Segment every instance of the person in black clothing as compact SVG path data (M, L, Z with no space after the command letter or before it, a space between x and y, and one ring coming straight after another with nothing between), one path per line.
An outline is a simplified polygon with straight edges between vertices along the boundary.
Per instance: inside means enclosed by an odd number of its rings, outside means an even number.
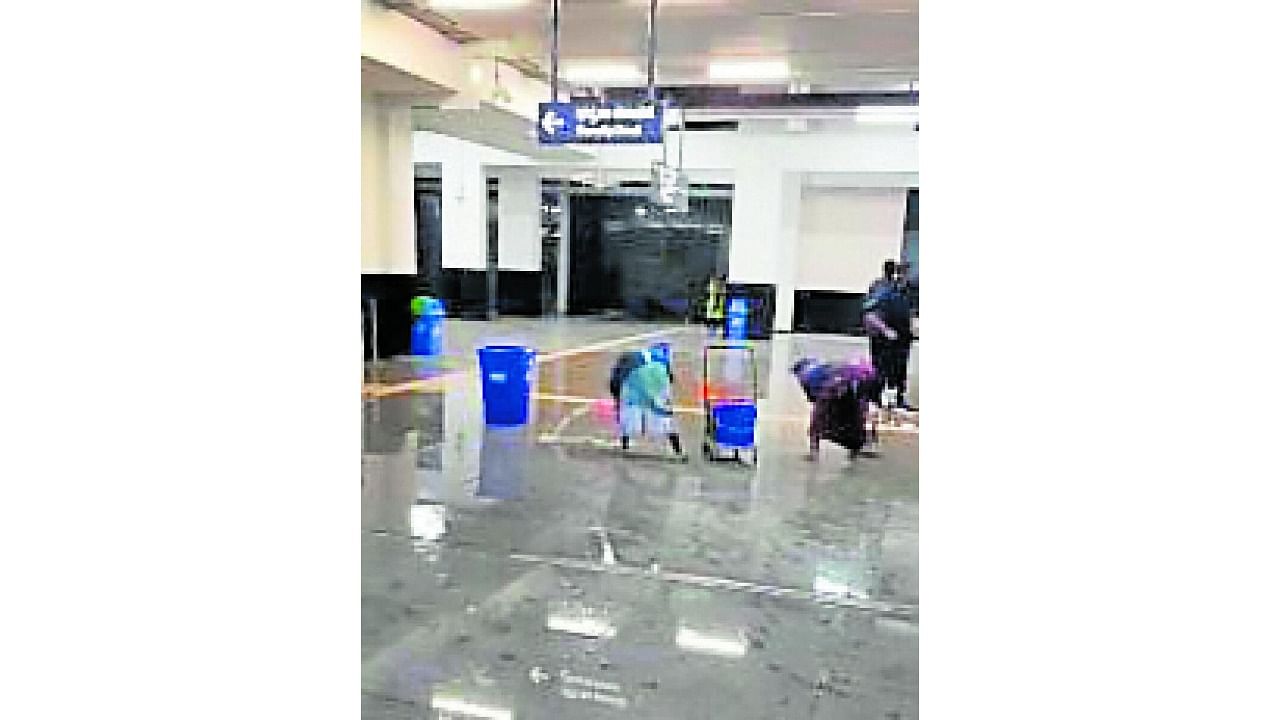
M898 264L892 260L886 260L883 266L884 275L873 282L869 288L864 303L864 321L871 339L872 361L881 384L881 390L887 387L896 390L896 405L901 408L909 408L907 401L907 368L912 339L911 324L911 304Z

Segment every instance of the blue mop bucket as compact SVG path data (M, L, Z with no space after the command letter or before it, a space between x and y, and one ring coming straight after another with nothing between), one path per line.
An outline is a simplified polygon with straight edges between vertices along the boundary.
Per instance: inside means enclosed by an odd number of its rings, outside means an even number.
M748 401L732 401L713 405L712 412L715 427L714 436L715 443L721 447L737 449L748 449L754 447L755 430L757 413L755 403Z
M481 378L485 425L507 428L526 424L529 416L530 390L530 377L535 355L533 350L519 346L489 346L478 349Z

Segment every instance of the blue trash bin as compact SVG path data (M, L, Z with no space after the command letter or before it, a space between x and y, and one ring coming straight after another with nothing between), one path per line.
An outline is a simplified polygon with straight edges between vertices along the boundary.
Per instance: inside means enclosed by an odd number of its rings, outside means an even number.
M489 426L504 427L524 425L529 420L530 380L535 354L532 349L519 346L502 345L485 347L478 349L485 423Z
M726 309L724 338L730 340L746 340L747 326L748 310L746 298L735 297L729 300Z
M443 324L445 315L444 304L436 298L424 297L418 306L419 314L412 327L410 348L413 356L433 356L440 355L443 350Z

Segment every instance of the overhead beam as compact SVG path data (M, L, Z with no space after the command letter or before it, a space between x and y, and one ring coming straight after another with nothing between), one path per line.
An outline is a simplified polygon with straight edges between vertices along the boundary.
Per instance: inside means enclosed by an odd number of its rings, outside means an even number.
M412 17L381 2L362 0L361 53L362 57L408 74L444 90L449 97L448 104L455 107L476 107L483 104L531 121L536 118L538 104L549 95L549 86L540 80L526 76L508 63L494 57L477 57L473 48Z

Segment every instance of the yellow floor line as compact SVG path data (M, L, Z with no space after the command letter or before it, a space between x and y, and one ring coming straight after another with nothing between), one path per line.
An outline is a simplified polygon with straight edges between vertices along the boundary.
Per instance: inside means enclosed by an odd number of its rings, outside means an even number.
M550 362L583 353L603 350L648 339L685 331L686 327L677 327L637 334L548 353L536 355L536 362L540 364Z
M687 331L686 327L677 327L630 335L535 356L535 364L542 364L584 353L598 351L662 336ZM362 395L369 397L381 397L419 391L431 391L443 389L444 376L458 374L460 368L442 368L442 375L424 379L415 379L392 384L374 383L363 383L362 388Z
M593 405L601 402L612 403L611 399L605 399L538 393L533 393L534 399L569 404ZM758 419L762 422L798 422L807 423L809 419L808 414L780 414L762 413ZM911 434L915 434L919 432L918 424L907 423L897 424L881 423L878 428L881 432ZM704 410L699 407L678 406L673 408L674 413L705 416Z

